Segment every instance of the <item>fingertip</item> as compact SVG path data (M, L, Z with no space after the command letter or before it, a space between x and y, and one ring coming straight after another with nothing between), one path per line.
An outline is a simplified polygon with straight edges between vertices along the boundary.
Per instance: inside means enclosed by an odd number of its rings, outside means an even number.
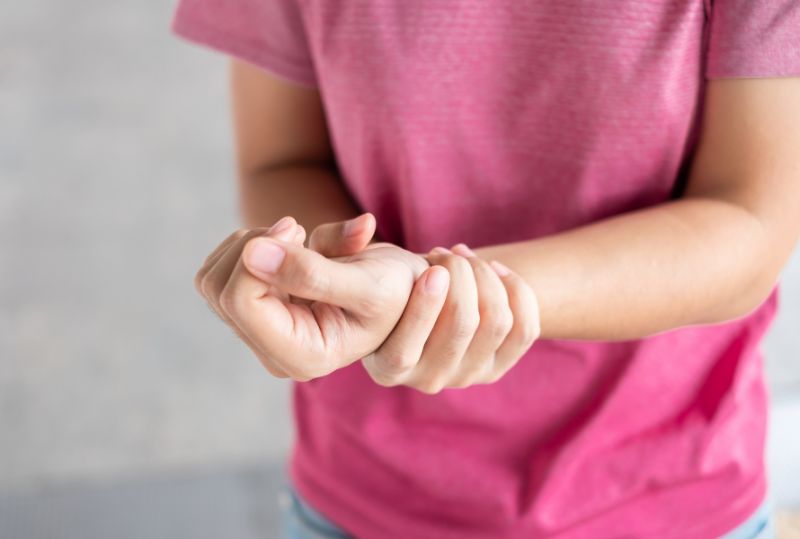
M451 249L452 252L461 256L468 257L477 257L476 253L465 244L463 243L459 243L454 245Z
M293 216L287 215L278 220L275 224L267 229L266 233L270 235L278 235L287 231L292 230L297 223Z
M437 246L433 248L428 252L428 256L451 254L452 254L452 251L444 247L440 246Z
M273 226L265 228L258 237L274 238L289 242L293 241L297 237L298 228L302 228L292 216L285 216L278 220Z
M294 238L294 242L300 245L303 245L306 239L307 235L305 228L302 225L298 224L295 233Z
M274 274L282 264L287 253L286 246L274 238L261 236L252 239L245 244L242 254L243 261L248 269L254 270L262 274Z
M368 229L369 220L365 217L372 214L364 213L356 217L345 221L342 230L342 235L345 237L351 237L359 235Z
M512 272L509 268L496 260L491 260L490 263L491 266L500 277L505 277L509 276Z
M448 289L450 277L449 272L444 266L438 265L434 265L429 268L425 276L424 289L426 293L437 296L443 294Z

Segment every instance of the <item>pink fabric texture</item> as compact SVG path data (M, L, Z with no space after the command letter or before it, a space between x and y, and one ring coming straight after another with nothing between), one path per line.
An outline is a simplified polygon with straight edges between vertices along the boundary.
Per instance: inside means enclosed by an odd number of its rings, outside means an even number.
M343 180L359 205L376 215L381 237L417 252L462 241L473 247L540 237L681 196L696 143L704 85L709 78L800 76L800 5L790 0L654 0L528 2L517 0L179 0L172 29L181 36L245 60L294 83L319 88ZM384 388L373 383L359 361L324 378L293 385L296 436L288 472L301 495L332 521L360 538L594 538L712 538L737 527L765 497L764 448L768 400L759 345L778 308L778 284L766 301L749 315L721 324L684 327L638 340L611 342L542 339L497 383L427 395L405 387Z

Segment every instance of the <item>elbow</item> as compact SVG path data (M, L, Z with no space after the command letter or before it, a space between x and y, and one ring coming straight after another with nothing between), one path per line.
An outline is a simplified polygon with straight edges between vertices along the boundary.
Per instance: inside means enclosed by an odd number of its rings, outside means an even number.
M731 321L747 317L762 306L769 298L778 283L779 277L772 272L765 272L758 281L752 284L740 294L737 295L736 301L731 302L731 306L729 314L722 322Z
M724 323L747 317L763 305L769 298L778 284L782 267L772 264L764 263L765 259L760 253L752 258L753 266L745 279L740 279L734 289L725 295L725 299L722 303L721 308L717 310L712 323Z
M710 318L710 323L724 323L747 317L762 306L772 294L779 281L781 273L791 254L791 248L787 248L787 242L778 234L770 233L770 229L764 226L760 220L755 219L756 226L750 227L751 233L740 237L749 239L740 243L741 248L728 259L726 265L731 284L720 290L720 299Z
M740 274L738 289L730 295L728 320L740 319L748 316L761 307L770 297L779 283L781 275L797 245L800 234L800 214L795 212L757 211L743 207L750 217L750 233L739 238L748 238L739 244L746 246L736 254L731 262L741 264L744 271Z

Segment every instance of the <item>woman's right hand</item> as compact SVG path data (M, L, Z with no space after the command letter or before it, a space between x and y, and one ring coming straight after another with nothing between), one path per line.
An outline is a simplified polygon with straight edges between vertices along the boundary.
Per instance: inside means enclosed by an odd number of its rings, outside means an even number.
M361 358L376 349L388 336L401 316L415 282L425 274L447 272L443 267L430 267L424 257L388 243L368 244L355 254L330 258L303 246L304 231L290 216L268 229L239 230L224 240L206 260L195 277L195 286L212 308L244 341L273 375L303 381L326 375ZM374 229L374 216L365 218Z

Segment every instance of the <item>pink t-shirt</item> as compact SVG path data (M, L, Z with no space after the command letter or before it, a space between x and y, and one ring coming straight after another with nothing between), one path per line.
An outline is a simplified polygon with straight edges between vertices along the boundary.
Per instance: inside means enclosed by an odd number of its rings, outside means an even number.
M320 89L342 178L360 207L376 214L381 237L417 252L461 242L476 247L544 236L681 196L694 147L706 78L800 76L800 3L790 0L555 0L180 0L172 26L179 35L250 62L288 80ZM378 539L451 538L648 538L705 539L721 535L744 521L765 497L764 451L767 401L759 344L777 309L777 283L768 299L749 315L721 324L685 327L638 340L612 342L542 339L497 383L427 395L403 386L388 388L374 384L359 361L319 380L294 384L295 439L289 472L298 492L328 518L357 537Z

